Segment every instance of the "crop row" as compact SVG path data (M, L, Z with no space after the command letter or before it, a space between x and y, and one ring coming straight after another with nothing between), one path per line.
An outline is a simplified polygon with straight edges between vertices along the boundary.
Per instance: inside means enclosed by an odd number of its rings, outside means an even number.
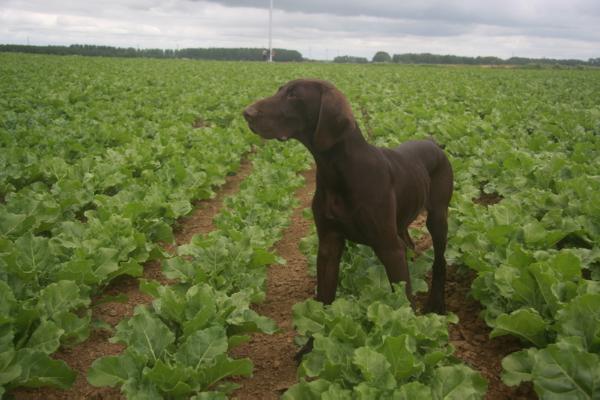
M119 275L141 276L144 261L164 256L156 241L169 242L173 240L171 225L192 209L190 201L211 197L214 187L223 183L227 174L237 169L241 156L255 140L233 115L236 106L208 114L214 118L205 129L193 130L191 122L178 122L193 110L182 108L165 120L161 110L148 107L139 115L130 110L141 107L136 96L117 97L124 84L133 91L147 90L148 82L138 79L120 81L118 75L94 76L88 68L94 66L97 72L107 73L111 65L81 60L66 71L57 71L57 59L38 59L55 65L43 65L43 71L58 78L43 86L46 76L40 74L35 57L20 65L23 69L9 73L6 94L1 105L0 143L7 151L2 151L2 201L0 205L0 350L0 392L17 386L34 387L49 385L66 388L73 382L74 374L65 363L49 357L61 346L70 346L85 340L90 332L91 312L87 309L92 295ZM167 103L176 87L166 85L154 95ZM124 128L121 142L109 145L107 137ZM14 68L17 61L3 54L2 69ZM204 95L214 97L214 87L207 87ZM123 69L130 76L134 71Z
M226 354L230 349L250 339L247 333L258 332L274 333L277 328L273 321L250 310L250 304L264 300L265 293L266 266L277 262L278 257L269 250L280 237L297 202L293 191L303 184L303 178L296 173L308 167L306 155L302 149L269 142L253 158L253 173L242 183L239 193L226 199L224 208L213 220L217 229L208 234L195 236L189 244L180 246L177 250L178 255L164 260L163 271L167 278L176 280L176 284L165 286L155 282L143 281L140 288L154 298L151 306L138 306L133 317L123 321L118 325L113 341L125 344L127 348L121 355L104 357L94 362L89 373L89 381L95 386L119 385L128 398L160 399L165 398L223 398L237 386L222 379L236 375L249 376L253 366L249 359L232 359Z

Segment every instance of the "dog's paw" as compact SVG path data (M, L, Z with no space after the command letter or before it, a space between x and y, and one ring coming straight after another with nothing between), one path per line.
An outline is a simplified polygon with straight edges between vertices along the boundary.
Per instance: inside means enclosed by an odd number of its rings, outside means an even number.
M435 313L439 315L446 315L447 311L446 312L445 302L443 301L430 301L432 300L428 301L423 310L423 313L427 314L428 313Z
M311 352L313 348L313 343L314 339L311 337L305 345L295 354L294 359L297 365L298 365L302 362L304 355L305 355Z

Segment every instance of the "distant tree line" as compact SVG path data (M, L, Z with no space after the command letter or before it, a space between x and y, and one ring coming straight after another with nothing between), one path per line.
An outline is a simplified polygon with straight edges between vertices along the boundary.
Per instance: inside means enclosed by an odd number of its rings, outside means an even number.
M529 58L523 57L512 57L507 59L503 59L496 57L489 56L485 57L470 57L450 55L439 55L427 53L407 53L403 54L394 54L391 61L395 63L412 64L454 64L477 65L527 65L531 64L550 65L582 66L585 65L600 65L600 58L592 58L587 61L576 59Z
M116 57L175 58L183 58L213 60L246 61L263 61L265 49L259 48L188 48L175 50L169 49L142 49L92 45L48 46L16 45L5 44L0 46L0 52L15 52L44 54L67 55L99 56ZM273 60L282 62L297 61L303 61L302 54L295 50L279 49L274 49L273 56Z
M152 49L124 48L94 45L43 46L0 44L0 52L16 52L46 54L121 57L170 58L181 58L230 61L261 61L265 59L265 48L187 48L174 50L170 49ZM439 55L428 53L412 53L396 54L392 56L384 51L378 51L370 61L377 62L407 64L454 64L477 65L554 65L577 66L600 66L600 57L587 60L538 58L512 57L506 60L496 57L470 57L450 55ZM274 49L273 60L281 62L304 61L301 53L295 50L281 49ZM368 58L345 55L335 57L334 63L369 63Z
M403 64L453 64L476 65L552 65L579 66L600 66L600 58L591 58L587 61L575 59L561 59L512 57L506 60L496 57L480 57L470 57L450 55L439 55L427 53L415 53L395 54L391 57L388 52L378 51L371 60L375 63L382 62L388 62ZM368 62L365 58L349 56L335 57L334 62L339 63L361 63Z
M338 56L334 58L334 62L337 63L356 63L360 64L369 62L367 58L363 57L359 57L344 55L346 56Z

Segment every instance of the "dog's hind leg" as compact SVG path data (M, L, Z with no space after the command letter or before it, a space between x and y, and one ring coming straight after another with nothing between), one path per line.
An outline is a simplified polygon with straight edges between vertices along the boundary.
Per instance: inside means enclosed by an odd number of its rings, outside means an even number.
M446 276L446 267L445 252L447 243L448 225L447 221L448 215L448 207L452 193L453 186L452 179L452 171L449 163L438 170L436 174L432 177L431 184L430 198L427 207L427 216L426 225L428 230L431 235L434 249L434 260L432 270L432 282L428 301L424 312L434 312L440 314L446 313L444 293Z

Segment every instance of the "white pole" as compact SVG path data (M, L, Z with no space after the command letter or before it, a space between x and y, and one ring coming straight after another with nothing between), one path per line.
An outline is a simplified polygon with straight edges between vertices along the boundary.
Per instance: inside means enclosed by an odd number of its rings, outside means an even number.
M269 62L273 62L272 42L272 14L273 4L273 0L270 0L269 19Z

